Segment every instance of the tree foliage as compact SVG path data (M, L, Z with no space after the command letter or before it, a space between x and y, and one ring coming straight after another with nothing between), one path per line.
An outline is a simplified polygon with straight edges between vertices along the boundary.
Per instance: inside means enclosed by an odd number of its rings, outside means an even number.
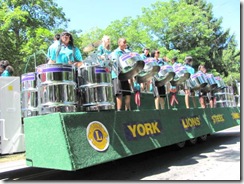
M210 72L216 75L219 75L227 80L231 78L240 80L240 52L237 48L235 39L235 35L230 35L230 30L224 30L221 26L223 18L217 19L213 16L212 4L208 3L204 0L170 0L168 1L158 1L145 8L142 8L142 14L135 18L129 17L125 17L121 20L115 20L103 30L99 28L95 28L86 33L82 33L78 30L71 31L75 41L75 45L82 50L87 46L100 40L103 35L109 35L112 43L112 50L117 48L117 40L121 37L126 38L131 50L137 52L141 52L144 47L148 47L152 49L158 49L162 52L161 56L171 58L176 55L182 63L186 55L191 55L194 59L194 66L196 70L199 64L204 63ZM29 69L33 71L35 65L44 63L46 50L52 42L54 34L58 32L62 32L66 27L69 19L67 19L59 6L51 0L33 0L29 1L7 0L2 0L0 4L0 58L9 60L17 71L16 75L20 75L24 72L24 68L27 62L31 63ZM84 60L89 53L83 53ZM36 63L32 61L36 57Z
M56 3L51 0L33 0L29 1L25 0L21 1L17 0L2 0L0 4L0 27L1 47L0 56L2 59L6 59L10 61L11 65L13 65L15 70L15 75L19 75L23 73L23 70L27 62L31 59L32 67L31 65L30 70L34 71L34 67L35 59L37 64L42 64L45 60L45 53L53 38L54 33L49 30L54 30L58 27L65 27L69 20L65 18L65 14L62 12L62 8L58 7Z

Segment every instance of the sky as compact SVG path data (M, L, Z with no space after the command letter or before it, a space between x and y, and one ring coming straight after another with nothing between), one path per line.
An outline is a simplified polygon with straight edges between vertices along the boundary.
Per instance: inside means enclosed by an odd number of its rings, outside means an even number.
M62 7L66 15L66 17L70 19L67 30L82 30L83 33L87 32L93 28L97 27L103 29L110 25L112 21L124 19L122 18L129 16L133 18L137 18L135 17L142 14L142 7L149 7L158 0L124 0L119 2L114 0L90 0L86 1L76 0L56 0L55 2ZM240 0L207 0L207 2L213 4L213 11L214 17L218 18L222 17L223 19L221 26L222 26L224 30L230 28L230 33L235 34L238 45L240 49Z

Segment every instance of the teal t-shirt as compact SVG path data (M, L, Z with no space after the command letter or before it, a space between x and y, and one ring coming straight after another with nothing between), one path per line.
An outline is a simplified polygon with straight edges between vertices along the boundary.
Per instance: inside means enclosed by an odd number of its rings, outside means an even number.
M103 45L99 45L99 47L97 49L97 55L99 55L100 56L105 54L108 55L111 53L111 50L109 50L105 49Z
M190 74L194 74L195 73L195 69L191 66L190 65L186 65L184 66L188 69L187 70Z
M11 76L9 72L7 70L3 70L5 71L1 74L1 77L7 77Z
M114 50L112 55L112 59L116 62L118 59L119 61L119 57L126 53L126 51L122 50L119 48L118 48ZM112 70L111 75L112 75L112 79L117 78L118 77L115 72L115 71ZM115 66L118 67L120 66Z
M97 49L97 55L100 56L104 55L108 56L112 53L110 52L112 51L105 49L103 45L100 45ZM100 65L103 66L104 66L104 61L100 59L99 58Z
M49 48L48 53L48 58L49 56L51 60L56 61L56 63L61 63L68 64L69 61L73 62L78 61L82 61L82 55L80 51L76 46L74 49L74 55L73 52L73 47L69 45L67 46L63 44L59 45L61 44L58 42L56 43L55 43ZM56 56L57 51L60 45L60 50L58 56Z

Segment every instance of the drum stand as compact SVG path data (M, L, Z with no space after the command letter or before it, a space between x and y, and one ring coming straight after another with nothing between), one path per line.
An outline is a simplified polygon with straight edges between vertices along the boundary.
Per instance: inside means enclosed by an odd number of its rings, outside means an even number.
M210 106L210 100L211 100L209 96L211 94L207 93L206 96L202 96L204 101L205 107L205 108L209 108Z
M166 96L168 109L170 109L169 102L168 92L167 94L166 92Z

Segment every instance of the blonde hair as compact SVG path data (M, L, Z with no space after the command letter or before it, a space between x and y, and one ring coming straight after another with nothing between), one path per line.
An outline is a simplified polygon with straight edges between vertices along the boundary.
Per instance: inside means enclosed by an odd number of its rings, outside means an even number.
M198 68L198 71L201 71L202 68L205 68L205 65L201 64L200 64Z
M102 43L104 47L108 50L110 50L110 43L106 43L106 40L109 39L110 39L110 37L106 35L104 35L102 39Z
M106 35L104 35L102 39L103 42L107 40L108 39L110 39L110 37Z
M125 38L119 38L118 40L118 44L123 41L127 41L126 40Z

